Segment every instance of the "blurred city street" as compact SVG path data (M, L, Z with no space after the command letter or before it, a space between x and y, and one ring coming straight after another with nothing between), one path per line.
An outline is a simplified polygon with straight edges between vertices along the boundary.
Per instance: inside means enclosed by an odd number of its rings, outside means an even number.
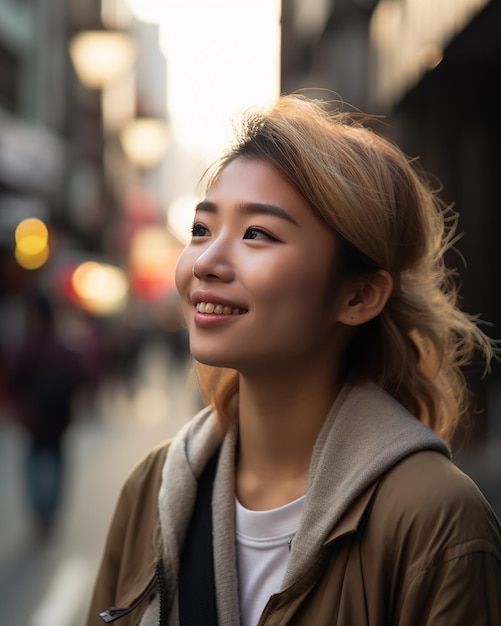
M40 541L31 527L24 500L23 469L24 440L21 431L7 421L0 421L0 603L2 609L1 626L80 626L84 622L87 605L109 522L121 484L136 462L153 446L174 434L197 409L197 398L189 376L168 366L168 355L158 347L147 350L139 365L134 388L108 383L99 390L94 414L81 416L70 428L66 441L68 471L65 491L64 512L48 540Z

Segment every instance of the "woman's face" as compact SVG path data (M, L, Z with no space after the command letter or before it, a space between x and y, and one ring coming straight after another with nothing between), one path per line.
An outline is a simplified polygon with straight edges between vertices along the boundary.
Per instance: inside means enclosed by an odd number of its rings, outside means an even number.
M189 331L191 352L195 358L203 363L245 371L266 371L270 365L309 367L308 363L316 363L322 354L331 360L336 338L336 299L329 295L329 284L332 280L336 241L333 233L316 217L308 204L276 169L266 161L237 158L224 168L196 210L192 239L179 260L176 272L176 281Z

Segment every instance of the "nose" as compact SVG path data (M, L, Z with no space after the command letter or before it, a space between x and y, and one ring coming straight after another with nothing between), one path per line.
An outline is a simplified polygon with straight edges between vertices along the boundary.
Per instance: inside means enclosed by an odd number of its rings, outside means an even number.
M231 282L235 277L235 270L229 254L228 247L223 241L216 240L211 243L196 259L193 265L192 272L194 276L200 280L218 280L224 282Z

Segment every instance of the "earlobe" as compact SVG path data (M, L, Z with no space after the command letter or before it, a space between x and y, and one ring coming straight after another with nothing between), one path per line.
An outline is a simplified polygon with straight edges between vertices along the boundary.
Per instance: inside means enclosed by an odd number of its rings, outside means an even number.
M349 326L357 326L377 317L384 308L391 294L393 287L393 279L390 273L384 270L379 270L363 278L348 279L344 301L338 311L337 320Z

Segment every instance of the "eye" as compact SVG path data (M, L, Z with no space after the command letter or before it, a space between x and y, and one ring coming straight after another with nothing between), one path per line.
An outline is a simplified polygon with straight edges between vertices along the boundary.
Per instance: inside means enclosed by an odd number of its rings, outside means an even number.
M203 225L199 223L195 223L191 229L192 237L206 237L210 235L208 228Z
M277 239L266 231L260 228L254 227L249 227L246 231L244 235L244 239L261 240L278 241Z

